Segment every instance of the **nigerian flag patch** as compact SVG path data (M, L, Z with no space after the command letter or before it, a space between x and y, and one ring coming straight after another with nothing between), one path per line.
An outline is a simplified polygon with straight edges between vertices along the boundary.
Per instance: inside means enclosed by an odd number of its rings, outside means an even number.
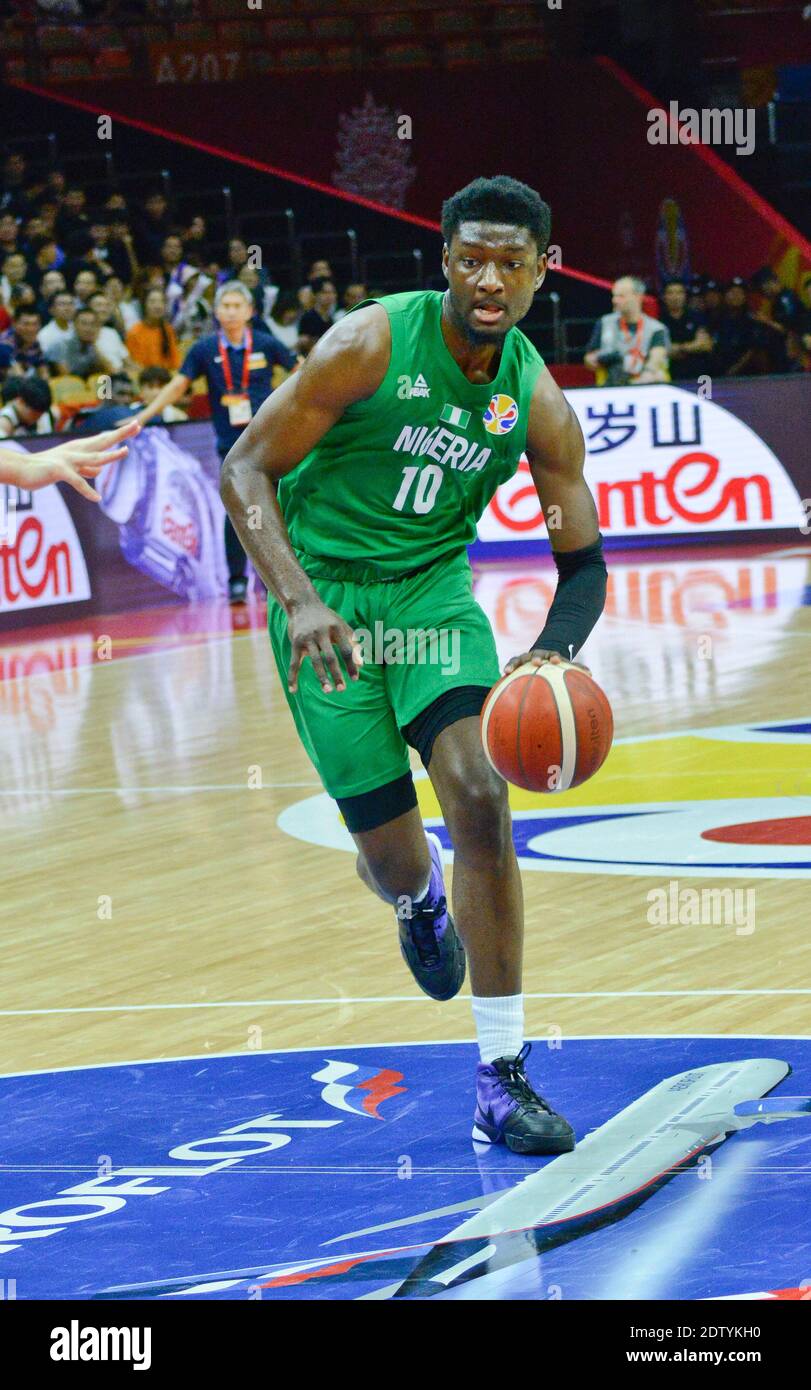
M465 429L470 421L471 412L446 403L443 407L440 417L440 421Z

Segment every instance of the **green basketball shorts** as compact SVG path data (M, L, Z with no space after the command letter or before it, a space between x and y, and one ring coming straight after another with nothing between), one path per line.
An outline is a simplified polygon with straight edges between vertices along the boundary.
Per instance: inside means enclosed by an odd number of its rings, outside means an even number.
M359 582L357 565L299 557L323 602L353 628L365 659L357 681L348 680L345 691L324 692L307 655L300 664L297 693L289 693L287 682L291 651L285 611L272 595L268 596L268 630L277 668L302 743L329 795L336 799L374 790L410 771L408 747L401 730L439 696L459 685L494 685L500 675L494 638L488 619L472 594L472 573L464 550L398 580Z

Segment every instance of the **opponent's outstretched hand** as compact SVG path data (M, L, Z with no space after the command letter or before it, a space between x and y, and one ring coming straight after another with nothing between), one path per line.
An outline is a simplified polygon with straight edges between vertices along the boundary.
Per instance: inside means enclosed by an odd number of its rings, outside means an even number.
M124 457L129 450L123 441L135 437L142 426L134 419L112 430L102 432L97 435L83 438L70 438L52 448L33 454L24 454L0 448L0 481L10 483L29 492L53 483L65 481L89 501L100 501L100 495L84 479L96 477L103 467Z

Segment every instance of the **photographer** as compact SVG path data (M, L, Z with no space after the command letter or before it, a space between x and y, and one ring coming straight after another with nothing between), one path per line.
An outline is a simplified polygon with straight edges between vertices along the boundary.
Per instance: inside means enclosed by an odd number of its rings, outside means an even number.
M584 358L585 365L596 372L605 373L604 382L609 385L646 384L670 381L668 359L670 340L667 328L660 321L642 313L642 302L645 292L644 284L634 277L622 277L612 287L613 312L603 316L596 324Z

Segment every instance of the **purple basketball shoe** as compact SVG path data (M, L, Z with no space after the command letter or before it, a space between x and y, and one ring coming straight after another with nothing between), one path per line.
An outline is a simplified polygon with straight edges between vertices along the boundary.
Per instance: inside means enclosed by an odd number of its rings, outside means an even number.
M532 1046L526 1042L517 1057L502 1057L489 1064L479 1064L477 1068L477 1104L472 1135L475 1141L486 1143L505 1142L510 1149L519 1153L551 1155L572 1151L575 1146L575 1134L569 1123L532 1089L524 1070L524 1064Z
M442 867L441 844L436 834L427 833L432 869L429 887L424 897L417 903L411 905L410 917L398 911L399 936L401 953L419 986L430 997L442 1001L455 997L464 982L466 963L464 948L447 908Z

